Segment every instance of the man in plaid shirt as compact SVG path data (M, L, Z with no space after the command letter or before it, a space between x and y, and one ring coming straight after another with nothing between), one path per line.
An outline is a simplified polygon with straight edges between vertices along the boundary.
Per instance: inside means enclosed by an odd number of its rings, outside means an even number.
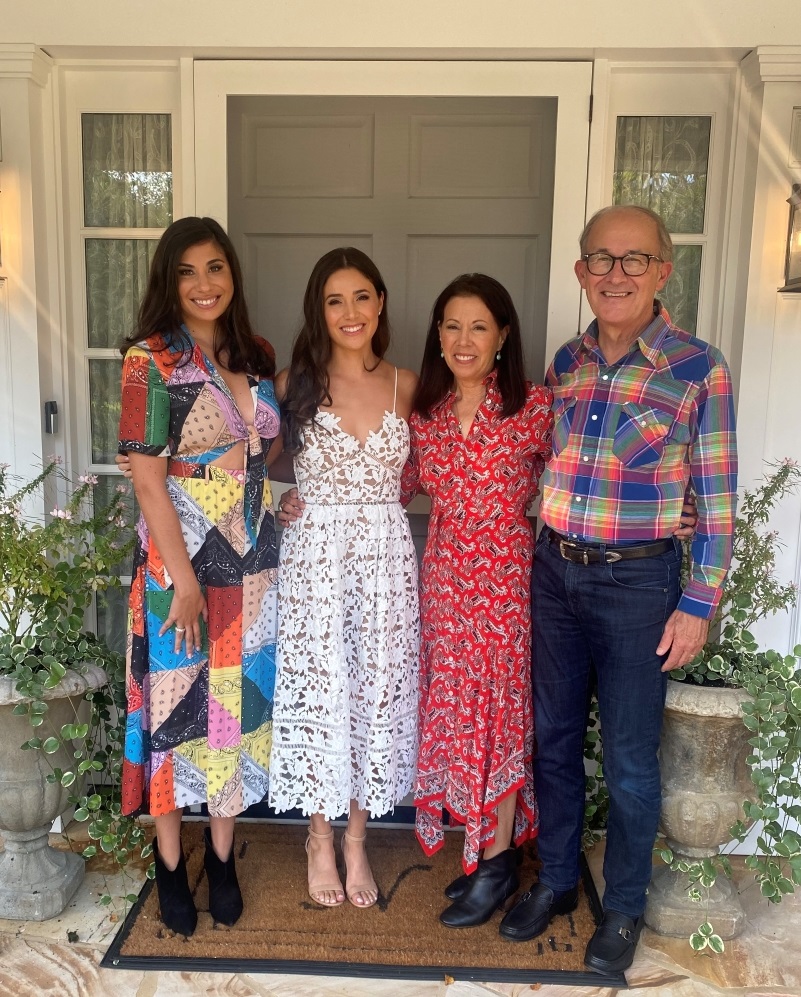
M559 349L546 379L554 394L553 456L542 479L541 532L537 543L532 580L534 642L532 670L536 738L535 781L540 811L539 853L542 864L539 881L504 918L500 930L507 939L526 940L543 932L552 918L576 907L584 802L583 742L589 693L596 681L604 750L604 775L611 796L604 870L604 918L588 945L584 964L600 973L618 973L631 965L642 922L661 801L658 749L668 670L687 664L703 647L730 562L736 498L736 446L731 378L725 360L717 349L673 326L655 296L671 274L673 245L661 218L646 208L618 206L600 210L585 227L575 271L596 319L585 333ZM684 590L680 590L680 547L674 536L688 487L696 496L698 520L692 544L692 569Z

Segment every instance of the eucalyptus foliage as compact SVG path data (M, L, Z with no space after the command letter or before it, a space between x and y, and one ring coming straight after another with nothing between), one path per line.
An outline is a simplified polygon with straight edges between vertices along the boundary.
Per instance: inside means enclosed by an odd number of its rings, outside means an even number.
M75 763L68 770L52 766L47 780L75 790L69 798L77 821L87 821L91 843L82 853L88 858L100 851L112 854L123 867L134 851L145 843L144 834L133 819L121 815L120 784L125 732L125 659L85 627L85 616L94 596L120 584L116 570L130 553L122 485L107 504L94 502L95 475L85 474L74 484L60 467L60 460L50 457L42 472L30 482L17 485L6 464L0 464L0 674L11 677L22 700L12 712L28 717L33 734L20 748L41 751L49 759L63 744ZM84 675L91 664L101 667L107 675L106 685L85 693L88 709L76 709L74 721L56 728L50 721L47 694L58 687L68 670ZM32 501L53 490L69 493L65 505L55 507L44 521L25 512Z

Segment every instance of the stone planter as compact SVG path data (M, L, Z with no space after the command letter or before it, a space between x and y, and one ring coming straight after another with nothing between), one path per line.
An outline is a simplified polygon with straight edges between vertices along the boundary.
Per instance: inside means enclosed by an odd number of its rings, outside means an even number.
M0 855L0 917L40 921L53 917L62 911L82 881L84 874L84 859L70 852L53 849L47 842L52 821L68 807L68 797L76 791L76 784L68 788L45 780L52 767L70 768L75 760L64 748L48 757L38 750L22 750L19 746L35 733L40 733L50 725L57 731L65 724L75 722L75 713L87 691L101 687L106 681L105 671L90 665L85 676L69 670L59 685L44 694L49 706L46 722L34 732L26 716L12 716L13 707L22 700L14 687L14 680L5 676L0 677L0 726L4 748L0 755L0 827L6 848Z
M660 749L662 793L661 830L676 858L693 861L717 855L721 846L731 840L730 827L743 816L742 803L756 798L745 760L751 749L747 743L750 735L742 720L740 703L749 698L745 690L707 687L669 681ZM660 934L689 938L707 916L722 939L735 938L745 927L745 915L731 881L721 874L702 905L688 897L690 885L686 874L661 866L655 869L650 886L645 918L646 924Z

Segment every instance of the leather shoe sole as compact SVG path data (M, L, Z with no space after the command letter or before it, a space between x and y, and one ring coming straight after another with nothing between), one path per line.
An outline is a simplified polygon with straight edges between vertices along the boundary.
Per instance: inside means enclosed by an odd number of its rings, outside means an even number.
M578 902L578 887L557 896L547 887L542 884L535 884L504 917L499 928L500 935L507 940L516 941L526 941L536 937L544 932L554 917L569 913L576 909Z
M591 970L602 975L618 974L631 966L644 920L642 916L635 920L615 911L605 911L600 925L596 929L587 946L584 963Z

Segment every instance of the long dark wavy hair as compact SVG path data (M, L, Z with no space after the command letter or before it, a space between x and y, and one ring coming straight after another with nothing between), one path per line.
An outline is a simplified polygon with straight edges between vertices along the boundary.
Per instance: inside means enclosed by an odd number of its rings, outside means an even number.
M233 244L221 226L212 218L190 216L173 222L164 232L156 249L149 273L147 287L139 309L136 330L122 342L120 349L123 356L131 346L154 334L161 334L167 346L179 346L187 360L191 342L182 330L183 317L178 290L178 270L184 255L192 246L212 242L223 252L231 271L234 286L232 300L216 325L213 356L219 362L220 354L225 353L225 367L232 372L243 372L270 378L275 374L275 357L257 341L251 323L244 294L241 267Z
M453 387L454 377L441 354L439 331L448 302L455 297L478 297L491 313L499 329L508 328L508 332L495 365L497 372L497 385L503 400L502 415L509 418L523 406L526 395L526 380L519 319L509 292L495 278L479 273L458 275L440 294L434 304L425 344L420 376L412 409L429 419L433 409Z
M331 353L331 342L324 314L324 290L326 282L334 273L346 269L356 270L371 283L379 297L383 294L383 306L378 319L378 325L371 342L372 351L380 361L389 346L390 332L387 304L387 289L379 270L367 255L354 247L341 247L328 252L317 261L310 276L304 296L304 322L293 345L285 394L281 404L284 427L284 445L288 453L297 454L302 448L302 427L312 420L320 406L331 404L328 369Z

